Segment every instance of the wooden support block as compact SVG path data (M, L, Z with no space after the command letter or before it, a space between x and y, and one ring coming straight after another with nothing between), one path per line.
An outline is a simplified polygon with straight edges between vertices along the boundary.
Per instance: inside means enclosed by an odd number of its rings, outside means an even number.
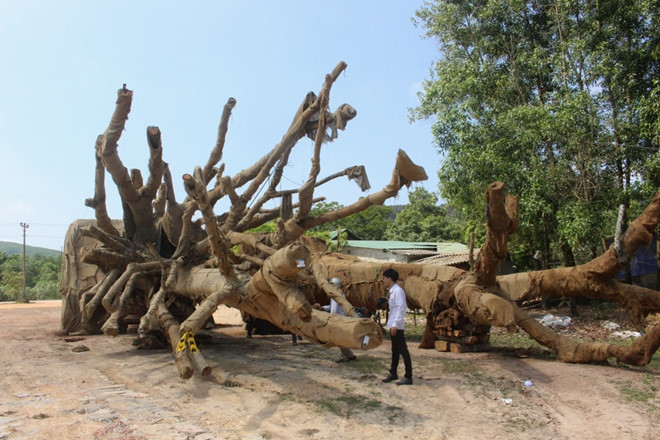
M456 353L461 353L467 351L463 348L467 346L463 345L454 343L451 343L449 346L451 352Z
M471 345L479 343L479 337L477 336L468 336L463 339L463 343Z
M456 337L462 337L466 336L467 332L464 330L453 330L453 336Z
M477 352L487 351L490 349L490 345L486 344L464 345L462 344L450 343L450 351L454 353Z
M456 338L449 338L450 341L461 345L471 345L488 343L489 339L488 335L469 335L464 337ZM486 338L483 337L486 336Z
M139 324L140 322L140 316L136 315L127 315L122 318L122 322L126 324Z
M435 341L435 349L438 351L445 352L449 351L449 348L450 344L448 341L444 341L440 340L441 341Z

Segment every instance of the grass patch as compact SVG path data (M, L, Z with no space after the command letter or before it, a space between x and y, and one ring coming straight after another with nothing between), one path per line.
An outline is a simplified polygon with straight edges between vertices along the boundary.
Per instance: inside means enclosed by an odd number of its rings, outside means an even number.
M505 424L505 431L515 434L531 431L544 427L545 423L539 421L528 417L524 415L514 415L511 414L504 416Z
M592 304L593 314L593 319L599 321L610 319L619 306L609 301L600 301Z
M418 326L406 325L405 332L405 337L408 342L421 342L425 330L425 326Z
M315 402L315 404L321 412L329 411L330 412L337 415L343 416L344 414L343 410L341 405L332 399L320 399Z
M518 332L511 334L505 332L503 333L491 333L490 338L490 342L492 346L519 349L532 349L547 350L547 348L541 345L524 332Z
M401 416L402 412L403 412L401 408L396 407L388 405L385 409L386 409L386 416L390 424L395 424L397 418Z
M502 375L497 376L492 374L485 373L477 363L471 360L458 360L440 359L438 363L442 366L443 374L450 375L459 379L471 389L491 398L509 397L520 392L521 384L515 379Z
M52 344L51 347L56 351L63 352L70 351L72 348L73 347L67 344Z
M323 398L314 402L319 411L324 412L328 411L338 416L348 418L359 413L381 411L384 405L378 400L367 397L357 394L346 394L335 398ZM384 409L389 413L396 412L398 408L387 405Z
M660 371L660 351L656 351L647 367L650 369L657 370L655 371Z
M469 360L465 361L461 360L455 360L443 359L439 358L436 363L440 363L442 365L443 371L447 373L465 376L469 376L482 374L481 369L477 366L475 362Z
M654 401L657 388L654 383L653 377L646 373L640 382L633 382L631 381L623 383L624 382L618 384L618 389L626 399L631 402L635 402L643 404L647 404L656 409L658 408Z
M450 375L461 377L471 385L475 385L483 388L487 386L490 387L492 384L493 378L486 376L479 366L474 362L470 360L464 361L460 360L438 359L436 365L439 363L442 367L443 372Z
M412 313L407 313L405 324L405 336L407 341L414 342L421 342L423 336L425 331L426 325L426 320L423 315L417 314L417 318L415 320Z
M277 393L277 399L282 402L297 402L297 399L290 393Z
M388 369L383 362L383 361L372 356L368 355L361 355L354 361L346 363L344 365L363 374L379 374Z

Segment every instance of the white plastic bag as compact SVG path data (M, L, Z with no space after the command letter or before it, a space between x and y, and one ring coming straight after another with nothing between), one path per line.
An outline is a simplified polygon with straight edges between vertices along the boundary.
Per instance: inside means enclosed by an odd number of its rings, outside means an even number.
M568 327L571 322L571 318L567 316L560 317L550 314L546 314L539 322L543 325L547 327Z

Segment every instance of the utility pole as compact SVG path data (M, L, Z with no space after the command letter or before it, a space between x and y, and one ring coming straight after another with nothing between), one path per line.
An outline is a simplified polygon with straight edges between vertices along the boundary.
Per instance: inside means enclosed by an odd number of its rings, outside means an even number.
M19 302L28 303L26 291L27 278L26 269L26 229L30 227L28 224L21 222L20 225L23 229L23 289L22 298Z

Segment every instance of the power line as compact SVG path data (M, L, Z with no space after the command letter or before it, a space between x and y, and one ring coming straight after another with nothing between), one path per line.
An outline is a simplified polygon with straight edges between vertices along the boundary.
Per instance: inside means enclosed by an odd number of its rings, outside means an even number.
M31 223L33 227L34 226L39 226L58 227L66 227L70 225L68 224L62 224L42 223ZM16 222L12 222L10 223L0 223L0 226L15 226Z

